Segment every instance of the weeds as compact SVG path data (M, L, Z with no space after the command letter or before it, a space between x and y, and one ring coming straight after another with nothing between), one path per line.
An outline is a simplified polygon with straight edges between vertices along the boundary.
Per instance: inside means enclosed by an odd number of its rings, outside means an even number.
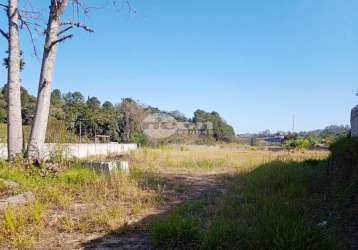
M4 222L0 227L0 247L25 248L36 247L44 232L53 236L62 233L89 233L125 230L131 217L161 204L164 198L163 194L167 191L179 192L184 188L174 181L169 181L161 177L162 173L171 172L176 174L221 171L229 169L235 176L227 177L225 181L229 189L227 194L219 196L211 194L201 201L194 201L186 205L180 206L167 216L153 225L152 238L156 246L168 249L231 249L239 244L242 249L270 248L271 245L277 248L291 247L298 244L296 249L325 246L328 241L322 236L325 232L307 219L306 215L307 211L300 205L307 197L310 191L307 187L307 181L317 173L314 169L321 168L320 160L326 158L328 153L306 152L281 152L277 153L236 149L231 145L222 147L190 146L180 147L163 145L157 148L145 148L131 153L128 157L131 166L130 175L125 175L120 172L112 175L96 173L81 167L81 162L74 162L54 175L41 176L23 163L17 163L16 168L0 161L0 178L13 180L20 184L19 191L33 191L37 202L21 208L7 209L2 215ZM53 157L61 160L61 154ZM304 159L313 159L305 164Z
M153 242L157 247L165 249L197 249L199 246L201 238L200 232L198 230L195 226L195 222L193 219L181 216L174 213L165 219L155 224L152 231L153 238Z
M5 240L13 247L21 249L30 247L34 243L35 239L39 234L43 227L43 214L45 209L42 204L38 203L34 203L24 207L10 207L5 209L3 217L4 221L1 230L1 237Z
M317 207L321 204L312 202L318 197L309 190L310 182L321 180L315 178L320 177L326 165L311 161L305 163L273 161L249 172L244 172L227 178L229 192L218 199L212 205L212 200L204 199L200 207L196 201L194 207L189 204L176 209L163 219L154 222L152 237L153 242L157 247L165 249L187 249L191 245L195 249L342 249L341 245L333 233L317 226L321 219L318 215L312 219L309 208L305 206L309 204ZM196 237L188 237L188 232ZM196 218L206 218L200 221ZM208 212L210 205L212 209Z
M97 173L93 171L76 166L63 171L54 176L41 176L26 168L15 168L4 163L0 168L0 178L13 180L20 184L21 190L34 192L36 202L23 207L6 209L1 216L5 222L0 227L0 248L7 246L20 249L34 247L44 231L52 231L56 228L63 232L75 232L86 233L110 231L126 225L129 215L138 213L145 209L157 205L160 199L157 193L149 187L140 184L142 177L125 175L119 172L111 175ZM84 209L78 211L73 204L80 204Z

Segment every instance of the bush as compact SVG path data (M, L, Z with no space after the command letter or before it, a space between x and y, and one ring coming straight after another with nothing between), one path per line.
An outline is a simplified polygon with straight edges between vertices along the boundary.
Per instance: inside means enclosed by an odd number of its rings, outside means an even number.
M147 137L144 133L132 132L131 131L129 140L131 143L135 143L138 144L142 146L148 145L149 142Z
M346 179L358 179L358 138L350 138L346 137L338 140L330 146L331 154L330 163L331 161L331 171L335 176L340 177Z
M308 148L312 145L308 139L304 138L300 138L296 139L291 139L284 141L284 147L294 149L304 149Z

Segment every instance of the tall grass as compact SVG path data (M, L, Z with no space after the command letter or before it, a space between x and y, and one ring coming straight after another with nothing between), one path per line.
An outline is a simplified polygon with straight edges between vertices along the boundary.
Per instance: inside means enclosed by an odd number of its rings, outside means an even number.
M324 193L327 163L326 161L311 160L304 162L296 162L286 158L286 161L274 161L262 165L249 171L245 171L232 176L225 177L228 189L226 194L219 196L208 195L199 201L191 202L171 211L168 215L154 223L152 231L152 241L158 248L165 249L309 249L340 249L344 248L329 227L326 228L319 226L320 222L327 220L326 216L319 213L321 204L324 200ZM312 190L312 183L315 183L316 191Z
M55 237L58 232L78 232L82 233L101 232L107 232L126 225L130 216L140 212L146 209L155 206L160 202L160 192L152 187L145 187L140 184L141 180L138 176L126 175L119 172L111 175L98 173L77 166L64 171L55 176L42 177L32 171L11 166L3 162L0 167L0 178L13 180L20 184L20 190L33 192L37 201L23 207L6 209L2 214L3 222L0 226L0 248L8 247L13 248L30 248L36 245L41 236L45 232Z
M1 215L4 223L0 225L0 248L36 248L40 241L50 242L60 234L74 234L105 233L120 229L124 230L132 217L160 204L166 199L163 195L168 188L178 192L175 181L169 181L161 176L168 172L175 174L223 173L230 172L232 177L223 180L231 191L224 196L210 195L203 199L179 208L169 217L157 223L153 231L153 240L158 247L186 249L202 248L213 249L217 246L233 246L239 242L246 247L269 246L272 242L278 246L293 246L287 239L293 237L300 239L307 237L321 244L325 242L320 238L323 233L300 216L292 216L302 209L299 205L301 198L306 196L309 191L304 188L308 177L302 173L300 166L305 159L321 160L327 157L328 153L308 152L273 152L248 150L230 146L163 146L156 148L144 148L122 157L130 161L131 170L129 175L118 173L112 175L96 173L81 166L81 162L71 163L69 168L62 171L55 175L40 176L32 167L20 162L10 165L0 161L0 178L13 180L20 184L19 191L32 191L37 201L21 208L8 209ZM277 218L281 227L274 227ZM307 241L304 246L316 246ZM257 227L263 222L267 227ZM257 169L265 164L269 167ZM275 237L275 231L282 237ZM262 241L258 241L258 236L262 236ZM288 163L292 161L299 163Z

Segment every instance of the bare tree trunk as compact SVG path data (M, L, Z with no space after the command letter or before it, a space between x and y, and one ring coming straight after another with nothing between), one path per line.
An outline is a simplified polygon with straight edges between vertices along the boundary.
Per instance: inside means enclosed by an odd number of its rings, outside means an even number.
M41 147L45 141L46 131L48 123L48 119L50 106L51 90L57 47L57 43L61 41L58 40L58 36L60 25L60 19L69 0L51 0L50 11L46 32L46 36L41 69L35 115L31 131L30 140L28 146L28 159L37 160L41 159Z
M8 0L8 12L9 28L8 41L9 47L8 51L9 55L8 66L8 80L7 84L8 90L8 156L9 160L14 160L18 154L22 154L23 144L22 117L21 112L21 95L20 72L20 53L19 34L18 27L19 15L17 3L17 0Z
M124 126L123 130L122 139L123 143L128 143L129 141L130 129L129 108L128 100L124 99L122 105L123 110L124 114Z
M130 125L129 116L127 112L128 111L125 111L124 116L124 127L123 131L122 140L124 143L128 143L129 141L130 129Z

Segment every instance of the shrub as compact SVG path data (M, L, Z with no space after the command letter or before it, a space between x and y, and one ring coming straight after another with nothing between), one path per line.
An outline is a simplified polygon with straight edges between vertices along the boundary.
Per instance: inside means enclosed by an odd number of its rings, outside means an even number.
M287 148L298 149L305 149L310 147L311 145L310 141L308 139L304 138L300 138L296 139L291 139L284 141L283 145Z
M331 169L334 175L347 179L358 178L358 138L351 138L345 137L347 138L342 138L338 140L330 146L331 154L330 163L331 161Z

